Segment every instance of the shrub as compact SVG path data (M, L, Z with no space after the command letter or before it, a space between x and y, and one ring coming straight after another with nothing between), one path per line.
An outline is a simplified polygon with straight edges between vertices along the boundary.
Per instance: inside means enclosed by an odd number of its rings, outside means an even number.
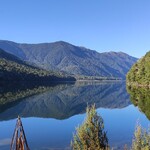
M75 133L74 138L72 144L72 149L75 150L107 150L109 149L107 135L106 137L106 132L104 130L104 125L103 120L97 113L95 107L95 105L91 106L93 107L87 107L86 114L86 118L82 125L77 128L76 131L76 135Z

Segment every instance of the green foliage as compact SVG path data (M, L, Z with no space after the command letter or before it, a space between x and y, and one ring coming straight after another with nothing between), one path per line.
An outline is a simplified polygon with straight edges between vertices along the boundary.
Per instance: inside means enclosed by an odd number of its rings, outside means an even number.
M73 150L107 150L109 149L108 144L108 140L106 134L106 132L104 130L104 126L103 119L99 116L98 115L95 108L95 105L94 105L90 108L91 107L87 107L86 113L87 113L86 119L82 125L78 127L76 131L76 135L74 135L74 140L73 138L72 146Z
M1 82L3 80L7 81L5 80L30 80L35 81L33 80L39 81L43 80L48 81L75 81L75 78L66 75L66 74L50 71L49 71L30 65L16 57L0 49L0 78Z
M146 129L144 129L139 125L137 125L134 135L133 141L132 142L132 146L131 150L150 150L150 132L145 130Z
M147 54L136 63L135 63L127 74L126 78L127 80L127 84L133 86L149 86L150 84L150 52L147 53Z
M52 76L52 75L54 76L63 77L62 75L54 72L48 71L38 68L28 65L24 63L24 64L17 63L13 61L8 60L3 58L0 58L0 70L8 71L9 72L13 71L15 72L28 74L32 74L36 76L42 77L47 76Z
M130 95L130 99L132 103L136 106L138 106L141 111L144 112L148 119L150 119L150 106L149 108L150 104L150 90L149 88L139 87L135 88L137 87L128 87L127 90Z

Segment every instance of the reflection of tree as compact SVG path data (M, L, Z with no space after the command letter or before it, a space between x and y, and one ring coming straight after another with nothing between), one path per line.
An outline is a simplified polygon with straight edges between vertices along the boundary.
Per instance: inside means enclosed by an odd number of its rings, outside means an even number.
M127 90L130 95L131 102L136 106L138 106L139 109L146 115L149 120L150 120L150 89L144 88L131 88L127 87Z

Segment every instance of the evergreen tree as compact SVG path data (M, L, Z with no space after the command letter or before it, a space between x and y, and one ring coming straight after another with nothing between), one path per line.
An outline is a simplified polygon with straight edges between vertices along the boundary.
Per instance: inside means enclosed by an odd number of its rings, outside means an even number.
M134 135L134 138L132 142L132 146L131 150L150 150L150 132L149 132L144 129L141 129L143 128L139 125L137 125Z
M73 150L107 150L109 149L108 144L108 140L106 134L106 132L104 130L104 126L103 119L99 116L98 115L95 108L95 105L91 106L93 107L87 107L86 113L87 115L85 120L82 125L77 128L76 131L76 135L74 135L74 140L73 138L72 146Z

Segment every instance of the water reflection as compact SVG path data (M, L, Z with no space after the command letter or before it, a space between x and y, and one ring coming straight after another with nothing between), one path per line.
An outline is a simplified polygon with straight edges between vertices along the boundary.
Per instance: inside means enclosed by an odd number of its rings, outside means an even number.
M85 116L84 112L88 102L89 106L91 104L96 103L97 111L102 117L104 120L105 128L108 134L109 143L112 148L117 149L123 149L123 146L126 144L130 145L132 140L134 131L135 129L136 121L139 120L143 127L147 127L149 121L144 114L139 111L138 108L131 105L128 93L127 94L126 89L125 82L106 83L106 82L97 83L79 82L81 83L70 84L66 83L66 84L39 86L27 86L27 84L23 85L14 86L10 85L6 86L0 86L1 97L0 98L0 121L0 143L0 150L8 150L10 147L10 140L14 131L16 120L18 114L22 116L22 120L29 145L32 150L46 150L50 149L57 150L59 149L64 150L69 149L71 140L76 127L83 122ZM80 115L74 115L76 114L82 114Z
M133 103L136 107L137 105L140 110L141 111L145 114L148 119L150 120L150 89L148 88L135 88L127 87L127 90L130 95L130 99L132 103Z
M28 89L25 88L20 90L15 90L11 91L1 90L0 102L0 120L7 120L15 118L19 115L22 117L33 117L50 118L63 119L68 118L76 114L84 113L86 108L87 104L91 105L91 104L95 103L97 108L112 108L110 109L117 108L122 108L130 105L129 95L127 94L125 84L121 82L113 83L104 83L106 82L96 83L78 82L74 84L62 84L50 86L41 87L41 86Z

